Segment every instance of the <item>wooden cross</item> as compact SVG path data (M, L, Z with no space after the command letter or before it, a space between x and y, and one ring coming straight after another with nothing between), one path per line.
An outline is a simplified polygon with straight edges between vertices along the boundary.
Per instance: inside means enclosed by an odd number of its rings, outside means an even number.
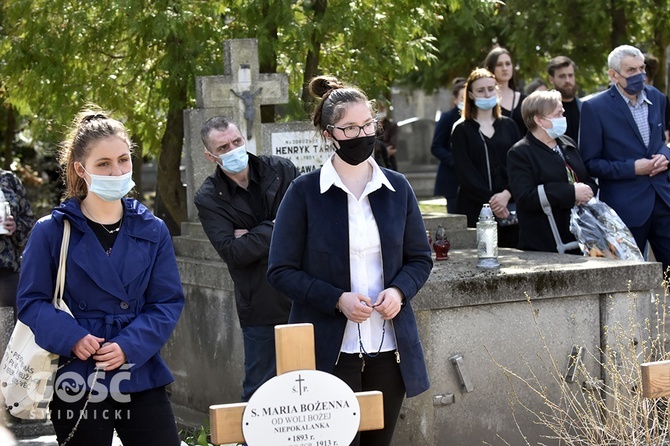
M654 398L670 396L670 360L669 360L644 363L641 366L642 390L644 398Z
M275 327L275 336L277 375L299 370L315 370L315 359L314 334L312 324L299 324L279 325ZM212 405L209 409L210 413L211 439L215 445L229 443L244 442L242 427L242 419L247 403L233 403L229 404ZM383 429L384 425L383 412L383 394L379 391L368 391L355 393L360 406L360 422L358 430L363 431Z

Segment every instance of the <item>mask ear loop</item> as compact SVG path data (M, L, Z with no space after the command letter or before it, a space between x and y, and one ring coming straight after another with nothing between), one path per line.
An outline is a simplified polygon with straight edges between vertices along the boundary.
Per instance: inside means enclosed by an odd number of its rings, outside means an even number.
M87 180L85 175L79 175L79 172L76 171L76 167L75 166L75 170L77 174L86 184L88 189L90 189L91 185ZM86 175L87 173L90 178L91 178L91 184L92 182L92 176L85 168L81 162L75 162L76 164L80 164L79 165Z
M337 141L332 134L327 128L325 131L324 129L325 143L327 149L328 149L332 146L334 150L335 151L339 150L339 145L336 145L336 141Z

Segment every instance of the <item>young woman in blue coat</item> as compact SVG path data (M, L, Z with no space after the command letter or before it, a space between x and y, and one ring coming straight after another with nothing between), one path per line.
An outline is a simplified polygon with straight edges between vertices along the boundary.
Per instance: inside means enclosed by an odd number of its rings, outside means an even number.
M433 266L424 225L416 199L408 182L401 174L378 166L372 157L377 127L370 104L364 93L331 77L321 76L310 81L310 90L319 101L312 120L319 132L335 147L335 153L321 169L301 176L294 180L279 208L270 247L268 277L270 283L293 301L289 322L314 324L317 369L335 374L356 391L380 390L384 397L384 430L361 432L351 445L389 446L405 394L412 397L428 389L429 383L416 321L410 302L426 281Z
M134 185L132 180L131 141L123 125L100 112L85 110L75 118L69 138L62 144L60 156L66 188L64 203L36 223L24 252L17 302L20 319L34 331L38 345L60 356L60 369L56 377L54 397L50 405L51 418L60 445L71 435L68 445L111 445L114 428L125 445L180 445L177 430L165 387L174 379L158 353L173 331L184 304L184 298L170 236L165 224L135 199L124 198ZM71 232L67 262L64 299L75 318L53 307L52 301L65 219L70 222Z

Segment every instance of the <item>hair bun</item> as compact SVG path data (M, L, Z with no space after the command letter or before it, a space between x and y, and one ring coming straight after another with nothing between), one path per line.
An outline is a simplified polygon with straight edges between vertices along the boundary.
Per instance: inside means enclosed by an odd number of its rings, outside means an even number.
M345 84L340 81L336 78L332 76L317 76L310 81L309 86L309 91L311 95L317 98L323 98L331 91L335 89L344 88Z
M107 118L104 114L97 112L96 113L90 112L92 113L87 113L82 116L81 121L82 122L89 122L95 120L101 119L105 119Z

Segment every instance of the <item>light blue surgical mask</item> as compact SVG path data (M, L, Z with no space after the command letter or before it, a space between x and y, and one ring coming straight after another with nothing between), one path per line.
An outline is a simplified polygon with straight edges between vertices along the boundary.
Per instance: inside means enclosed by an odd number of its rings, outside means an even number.
M122 198L136 185L132 179L132 171L118 176L90 174L85 168L84 170L91 178L91 183L89 184L84 177L84 179L87 184L89 192L91 192L97 195L105 201L112 202Z
M462 111L464 108L464 103L463 101L459 101L458 100L457 105L458 110Z
M552 128L544 128L550 138L555 139L565 134L567 127L567 121L566 117L561 117L557 118L544 118L548 120L552 123Z
M498 103L498 99L497 95L496 95L486 98L475 98L475 103L476 107L482 110L490 110L494 108Z
M249 158L246 149L246 145L242 145L242 146L220 155L221 163L220 167L226 172L233 174L236 174L241 172L247 167Z

